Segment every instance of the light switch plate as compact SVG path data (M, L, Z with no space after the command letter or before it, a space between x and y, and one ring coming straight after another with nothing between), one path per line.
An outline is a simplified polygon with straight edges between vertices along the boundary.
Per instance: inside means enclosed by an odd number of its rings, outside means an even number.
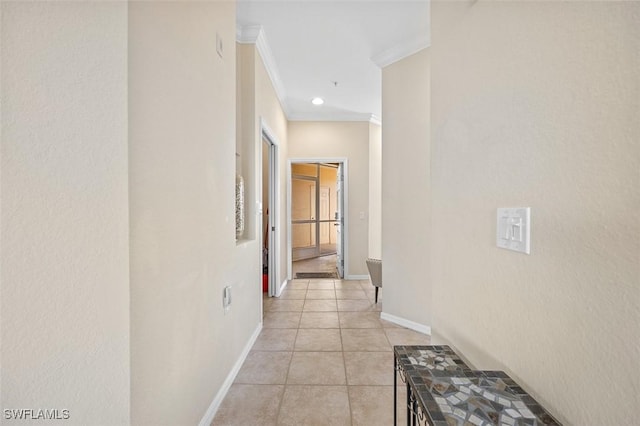
M497 208L496 244L498 247L523 253L530 254L530 207L516 207L512 208Z

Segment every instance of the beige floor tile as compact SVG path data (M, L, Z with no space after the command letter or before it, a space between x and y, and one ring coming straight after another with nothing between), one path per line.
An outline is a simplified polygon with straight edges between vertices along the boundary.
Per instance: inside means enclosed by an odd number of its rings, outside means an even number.
M391 351L392 348L385 334L384 329L342 329L341 332L344 351Z
M392 352L344 352L344 356L348 385L379 385L393 386L393 382L394 366L393 362L394 358Z
M411 330L403 328L386 328L385 332L392 346L397 345L426 345L430 344L430 336Z
M336 298L336 294L335 290L310 290L312 289L308 290L306 295L306 299L334 299Z
M305 299L307 291L308 290L302 289L288 289L288 288L284 290L280 296L280 300L301 299Z
M350 420L349 398L346 386L286 386L278 419L278 425L290 426L343 426L350 425Z
M278 408L284 392L285 387L281 385L257 385L235 384L230 388L217 413L211 425L216 426L259 425L269 426L277 424Z
M339 329L299 329L295 343L294 350L297 351L342 351L341 337Z
M237 375L234 383L251 384L285 384L292 355L292 352L279 352L251 351L246 359Z
M307 299L304 302L303 312L320 312L337 311L336 300L312 300Z
M340 328L382 328L382 323L380 319L380 314L377 312L339 312L340 324Z
M345 300L346 299L356 300L361 299L367 299L366 292L361 289L344 289L340 290L336 290L336 298Z
M290 365L287 380L287 384L324 385L346 385L344 361L342 352L294 352Z
M361 300L337 300L337 306L339 311L365 312L368 311L380 311L380 304L376 305L371 301L367 299Z
M292 351L294 346L298 329L263 329L257 339L252 349L255 351Z
M384 328L403 328L401 326L386 320L380 319L382 320L380 320L383 327Z
M304 300L292 300L274 299L265 310L271 312L298 311L302 311L303 306L304 304Z
M302 312L266 312L263 321L263 328L298 328Z
M299 328L340 328L338 313L336 312L303 312L299 324Z
M331 290L335 289L334 282L333 280L310 280L308 288L310 290Z
M372 284L371 280L367 279L365 280L360 280L358 281L360 285L363 289L365 289L372 286Z
M287 289L298 290L307 290L309 282L308 278L303 280L301 279L293 279L295 280L290 280L285 289L285 292Z
M336 280L335 282L335 286L336 290L349 290L347 289L356 290L361 290L360 282L357 280Z
M393 386L349 386L348 390L352 415L352 426L384 426L393 425Z

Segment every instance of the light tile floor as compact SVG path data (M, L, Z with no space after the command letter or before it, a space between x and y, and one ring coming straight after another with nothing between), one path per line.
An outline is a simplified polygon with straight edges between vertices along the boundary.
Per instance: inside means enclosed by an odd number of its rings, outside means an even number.
M265 298L263 329L220 407L212 425L219 426L261 425L358 426L387 426L393 424L393 360L392 345L429 344L430 337L379 319L382 297L374 304L374 290L369 281L313 280L292 280L287 286L280 298ZM398 402L399 424L407 423L403 406L406 396L403 386L398 386Z

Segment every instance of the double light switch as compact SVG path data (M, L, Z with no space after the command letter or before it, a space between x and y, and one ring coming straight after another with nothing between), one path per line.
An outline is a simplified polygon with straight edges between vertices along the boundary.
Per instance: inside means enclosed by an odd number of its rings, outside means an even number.
M498 247L528 254L530 253L530 207L518 207L514 208L497 208L497 228L496 243Z

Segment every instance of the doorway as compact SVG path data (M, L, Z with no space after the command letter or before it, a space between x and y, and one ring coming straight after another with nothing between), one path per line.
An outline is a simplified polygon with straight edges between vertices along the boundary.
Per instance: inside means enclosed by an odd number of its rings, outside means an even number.
M345 202L344 179L345 159L337 160L291 160L289 170L289 248L290 261L289 268L289 276L293 278L344 278L344 251L345 219L344 208Z
M262 284L263 294L268 297L273 297L279 295L280 290L277 278L277 225L278 221L277 200L277 146L274 138L263 123L262 128L262 198L261 202L262 208L262 225L261 229L262 249Z

